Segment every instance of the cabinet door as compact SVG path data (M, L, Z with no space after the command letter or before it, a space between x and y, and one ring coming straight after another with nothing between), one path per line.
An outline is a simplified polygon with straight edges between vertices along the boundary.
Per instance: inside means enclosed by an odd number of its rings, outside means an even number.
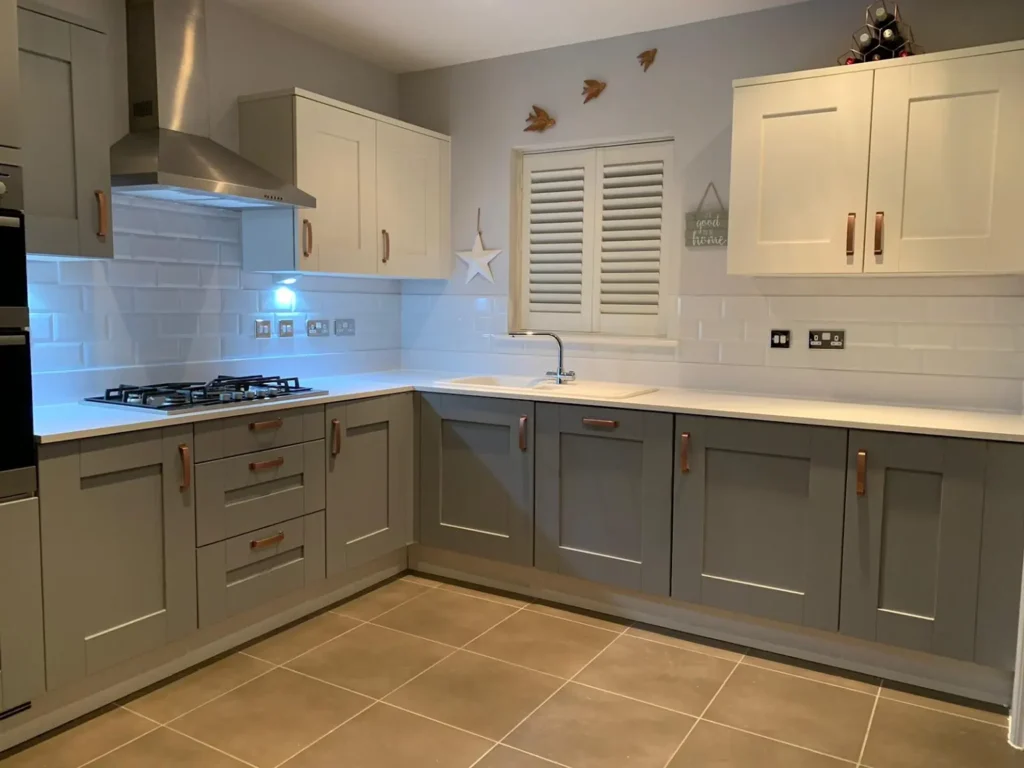
M668 596L670 587L672 456L672 417L666 414L537 403L536 519L535 554L537 568L629 589Z
M0 104L18 104L20 99L20 90L18 70L19 56L17 41L17 25L18 9L16 0L0 0L0 77ZM0 112L0 146L18 148L22 147L22 118L18 109L5 109Z
M327 543L327 575L332 576L405 546L412 538L413 512L413 406L411 393L329 406L326 415L328 432L326 533Z
M373 119L303 98L296 97L296 184L317 198L317 208L298 211L300 249L299 270L359 274L376 274L377 246L376 228L375 123Z
M676 474L673 543L672 596L682 600L832 631L838 630L847 436L846 430L806 426L684 416L676 417Z
M106 40L102 34L24 10L19 10L19 66L21 78L27 247L32 253L110 257L114 254L110 215L109 116Z
M1024 119L1024 50L1005 53L882 69L876 73L871 151L871 180L868 201L869 229L866 271L915 273L938 272L1024 272L1024 259L1021 255L1019 217L1024 204L1024 145L1019 138Z
M442 198L448 196L448 190L442 188L442 140L387 123L377 123L377 206L381 253L380 274L398 277L425 277L450 278L450 270L441 275L438 271L440 259Z
M157 648L196 629L196 554L191 425L40 447L39 467L47 678L48 689L55 689Z
M489 559L527 566L533 565L534 515L534 404L530 402L434 394L427 394L422 397L420 433L420 537L423 544Z
M849 445L840 627L843 634L965 660L974 658L979 565L984 496L986 446L983 441L851 431Z
M735 90L728 260L730 274L841 274L862 272L873 74L869 72L847 72L823 77L740 87Z
M45 689L43 617L38 499L33 498L0 504L0 712L23 704L44 693Z

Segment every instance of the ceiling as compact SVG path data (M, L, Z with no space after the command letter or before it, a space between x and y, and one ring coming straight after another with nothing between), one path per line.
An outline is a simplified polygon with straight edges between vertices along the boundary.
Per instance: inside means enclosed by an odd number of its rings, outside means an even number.
M668 27L791 4L802 0L287 0L231 0L236 4L269 20L398 73L421 70Z

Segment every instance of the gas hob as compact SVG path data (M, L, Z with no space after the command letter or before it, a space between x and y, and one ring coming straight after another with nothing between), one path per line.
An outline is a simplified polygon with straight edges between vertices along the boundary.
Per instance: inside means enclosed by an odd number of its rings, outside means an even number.
M163 412L178 412L276 399L290 399L327 394L323 391L301 386L298 377L255 376L219 376L209 382L182 382L155 384L146 386L124 385L106 390L103 396L85 398L85 402L134 407Z

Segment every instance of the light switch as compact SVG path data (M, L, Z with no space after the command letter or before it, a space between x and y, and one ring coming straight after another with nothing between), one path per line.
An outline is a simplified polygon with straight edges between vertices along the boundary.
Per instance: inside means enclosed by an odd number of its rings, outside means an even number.
M270 320L258 320L255 321L254 336L258 339L269 339L272 335L272 326Z
M278 336L281 338L290 338L294 336L294 324L293 320L279 320L278 325Z

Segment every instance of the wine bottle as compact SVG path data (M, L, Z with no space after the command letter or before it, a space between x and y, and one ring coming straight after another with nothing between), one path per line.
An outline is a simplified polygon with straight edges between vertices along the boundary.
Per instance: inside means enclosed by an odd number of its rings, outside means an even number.
M881 30L896 22L896 18L888 9L884 0L878 0L869 6L868 11L868 23L877 29Z
M880 42L875 30L870 26L864 26L858 30L854 35L855 42L860 53L866 55L879 45Z
M897 51L902 48L905 42L904 38L899 29L898 24L894 23L881 30L880 39L883 46L893 51Z
M839 65L848 66L864 62L865 58L863 54L857 50L850 50L845 54L841 55L838 60Z

